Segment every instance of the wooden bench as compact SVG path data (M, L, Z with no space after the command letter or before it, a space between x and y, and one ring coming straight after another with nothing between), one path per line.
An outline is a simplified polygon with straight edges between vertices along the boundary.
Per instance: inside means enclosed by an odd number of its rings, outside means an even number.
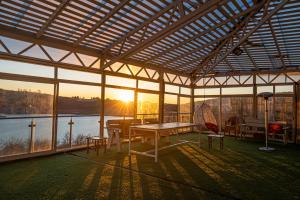
M244 121L244 123L240 124L240 137L243 138L248 137L261 138L265 137L265 124L263 119L259 119L247 118ZM271 121L268 126L270 127L271 124L280 124L282 127L282 131L280 132L271 132L270 128L269 127L268 138L269 140L278 141L280 141L284 143L285 144L287 144L287 138L288 140L287 134L287 130L290 128L287 126L287 122L283 121L277 121L273 122Z
M264 120L258 119L249 118L245 118L244 122L240 124L240 136L241 138L250 137L263 137L265 133L265 127Z

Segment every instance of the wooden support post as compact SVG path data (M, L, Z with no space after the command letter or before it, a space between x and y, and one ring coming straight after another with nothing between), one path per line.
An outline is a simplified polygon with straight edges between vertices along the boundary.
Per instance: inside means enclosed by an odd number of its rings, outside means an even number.
M106 81L106 77L105 72L106 71L102 70L101 79L102 84L101 89L101 97L100 114L100 138L103 138L104 136L104 124L105 108L105 93ZM103 69L105 59L103 58L102 57L100 64L100 68Z
M192 80L191 83L192 81L191 86L191 90L190 105L190 114L191 112L190 117L190 123L193 123L194 122L194 118L193 118L195 110L194 112L194 105L195 107L194 100L194 90L195 88Z
M223 131L222 130L222 119L223 121L222 116L222 88L220 88L219 101L219 120L218 118L219 122L219 132Z
M55 78L54 87L53 102L52 119L52 142L51 149L54 151L56 151L57 147L57 132L58 114L57 108L58 104L59 86L58 80L57 82L58 73L58 69L56 66L54 69L54 80Z
M165 85L163 76L163 72L161 70L159 73L159 87L160 85L159 94L159 122L162 123L164 122L164 101Z
M253 74L253 111L252 115L253 113L253 118L257 119L257 102L258 104L257 99L257 91L256 78L256 74Z
M178 122L182 121L180 119L180 95L181 94L177 94L177 122ZM180 93L180 89L179 92Z
M136 80L136 87L134 91L134 100L133 105L134 103L134 109L133 107L134 111L134 119L137 119L137 113L138 99L138 80Z
M275 87L273 84L273 90L272 103L273 103L272 106L272 114L271 112L272 119L271 117L272 121L275 121L275 112L276 102L275 91ZM269 115L268 118L270 115L269 113Z
M300 103L299 98L299 94L300 88L298 83L294 83L293 87L294 91L293 107L294 113L293 112L294 116L294 122L293 127L294 125L293 131L294 135L293 140L294 143L297 143L298 131L299 127L300 129L300 124L298 124L298 112L300 111L298 111Z

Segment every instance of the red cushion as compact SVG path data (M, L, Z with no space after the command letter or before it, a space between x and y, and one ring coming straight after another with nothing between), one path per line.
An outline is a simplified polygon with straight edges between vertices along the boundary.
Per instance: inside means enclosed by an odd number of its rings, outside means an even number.
M205 122L205 126L210 130L216 133L218 133L219 129L218 131L218 126L215 124L207 122L206 124Z
M268 127L268 132L271 133L277 134L282 132L283 128L282 124L276 123L270 123Z

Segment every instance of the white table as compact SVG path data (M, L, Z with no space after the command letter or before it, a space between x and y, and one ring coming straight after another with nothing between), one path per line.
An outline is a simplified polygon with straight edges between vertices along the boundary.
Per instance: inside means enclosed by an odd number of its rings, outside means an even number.
M158 151L164 149L176 146L182 144L190 142L188 141L184 141L174 144L166 146L163 147L158 149L158 142L161 130L162 131L169 130L169 131L178 129L183 128L187 128L192 127L197 125L193 123L187 123L173 122L175 123L170 123L152 124L138 125L130 126L129 129L129 156L131 156L131 154L136 154L154 158L156 163L158 160ZM155 148L152 150L147 151L143 152L136 151L131 149L131 139L133 135L134 137L134 131L138 131L140 132L145 131L147 135L152 134L154 135L154 144ZM151 153L155 152L154 153L154 154ZM140 133L139 136L141 135Z

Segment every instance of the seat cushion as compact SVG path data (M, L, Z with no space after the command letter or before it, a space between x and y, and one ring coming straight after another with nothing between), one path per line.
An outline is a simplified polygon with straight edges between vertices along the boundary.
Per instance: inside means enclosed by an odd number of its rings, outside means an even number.
M283 128L282 124L276 123L269 123L268 130L269 133L275 134L279 134L283 132Z
M215 133L218 133L219 130L217 125L209 122L206 122L205 125L207 128Z

